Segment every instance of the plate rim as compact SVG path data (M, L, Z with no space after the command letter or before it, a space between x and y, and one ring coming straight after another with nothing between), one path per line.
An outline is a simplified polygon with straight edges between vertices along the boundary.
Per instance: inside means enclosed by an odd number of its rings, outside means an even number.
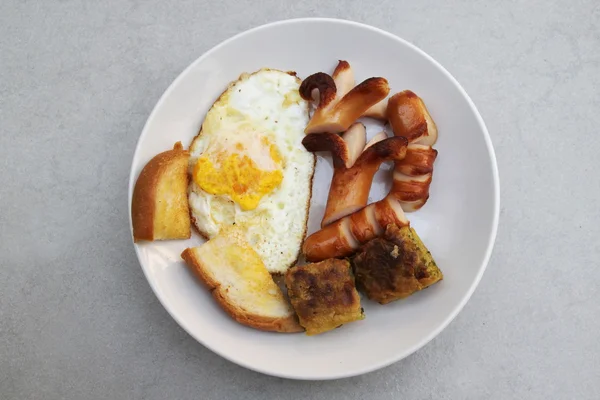
M463 309L477 288L490 261L497 236L500 210L500 181L497 160L493 144L486 125L479 111L466 91L452 74L434 58L412 43L394 34L371 25L346 19L317 17L305 17L279 20L256 26L238 33L220 42L203 53L180 72L163 93L153 108L144 125L136 143L129 172L128 193L128 210L130 234L130 239L135 251L138 262L151 289L163 307L171 317L185 332L210 351L231 362L247 369L267 375L282 378L298 380L328 380L348 378L365 374L387 367L408 357L422 348L441 333L456 317ZM149 129L150 122L154 119L155 115L180 81L198 64L222 47L239 38L257 31L281 25L302 23L321 22L350 25L378 33L400 42L423 56L442 72L446 76L465 98L477 121L483 133L485 144L490 156L494 189L492 231L487 244L483 261L470 287L459 303L435 330L404 352L398 353L378 363L374 363L367 366L342 373L300 376L278 372L255 366L243 360L216 350L200 338L193 334L166 304L141 261L138 247L132 237L133 228L132 224L131 205L133 190L135 183L134 169L137 155L141 144Z

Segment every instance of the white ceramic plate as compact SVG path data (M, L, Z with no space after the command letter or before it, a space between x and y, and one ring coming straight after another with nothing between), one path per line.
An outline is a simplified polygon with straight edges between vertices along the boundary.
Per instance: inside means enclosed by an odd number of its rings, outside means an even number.
M178 77L163 95L150 116L139 140L133 160L129 185L129 204L136 179L143 166L156 154L172 147L177 140L187 146L198 131L206 112L231 80L235 80L243 72L250 72L265 67L296 71L301 78L318 71L331 72L339 59L349 60L359 81L374 75L388 78L393 93L409 88L423 98L439 129L438 152L429 201L420 211L407 215L444 273L444 280L425 291L385 306L363 299L366 319L314 337L298 334L266 333L240 325L228 317L213 301L207 290L189 273L179 255L185 248L202 244L202 239L195 233L190 240L139 244L134 245L142 268L154 292L170 314L189 334L214 352L240 365L266 374L297 379L330 379L358 375L386 366L415 352L443 330L464 306L480 280L491 253L496 233L499 213L499 180L493 148L484 124L474 105L455 79L433 59L414 46L397 37L378 29L352 22L328 19L297 19L269 24L240 34L220 44L199 58ZM332 171L328 161L322 159L317 162L309 227L309 234L316 230L322 216ZM382 198L388 191L384 169L379 174L371 192L372 201Z

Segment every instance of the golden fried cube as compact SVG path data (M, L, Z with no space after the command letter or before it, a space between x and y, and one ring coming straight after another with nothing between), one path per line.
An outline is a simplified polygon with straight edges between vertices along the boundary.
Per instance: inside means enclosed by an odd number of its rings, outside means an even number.
M355 286L355 281L349 261L336 259L329 259L321 262L290 268L286 274L285 281L291 303L299 318L300 325L306 329L307 335L314 335L334 329L346 323L364 319L364 315L360 303L360 298Z
M414 230L407 226L400 228L394 225L388 225L383 236L369 241L353 259L353 263L357 285L369 298L382 304L407 297L443 279L443 275L437 266L430 253Z

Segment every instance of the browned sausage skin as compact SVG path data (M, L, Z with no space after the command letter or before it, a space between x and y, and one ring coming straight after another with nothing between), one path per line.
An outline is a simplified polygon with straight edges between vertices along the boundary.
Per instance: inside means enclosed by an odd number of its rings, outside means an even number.
M302 98L311 101L319 100L316 108L306 128L304 133L340 133L346 131L355 121L366 113L376 116L381 113L382 107L379 103L385 100L390 90L387 80L381 77L369 78L354 87L354 76L349 64L345 61L340 61L332 76L319 71L303 80L299 91Z
M392 190L396 199L398 199L406 212L416 211L426 203L429 197L429 188L432 180L433 166L438 153L431 146L436 142L438 135L438 130L423 101L415 93L407 90L394 95L389 99L387 111L388 119L395 136L403 136L407 138L409 143L405 159L395 162L394 179Z
M364 243L380 235L388 224L394 224L398 226L410 225L399 203L393 196L388 195L383 199L368 206L325 227L309 236L304 242L302 250L307 260L311 262L319 261L329 258L345 257L352 254Z
M342 165L335 166L323 220L321 226L323 227L366 206L374 175L384 161L401 159L406 155L407 141L402 137L394 137L382 140L369 146L358 158L352 167L346 168Z

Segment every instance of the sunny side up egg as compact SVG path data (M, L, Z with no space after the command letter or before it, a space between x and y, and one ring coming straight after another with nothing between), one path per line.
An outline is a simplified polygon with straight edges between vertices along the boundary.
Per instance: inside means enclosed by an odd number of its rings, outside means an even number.
M283 273L297 260L306 231L315 161L314 155L303 147L304 130L309 120L308 103L299 96L300 79L289 73L275 70L263 69L251 74L244 74L229 86L207 113L200 132L191 145L189 200L192 217L198 230L209 239L218 234L221 229L235 224L246 232L246 241L259 254L270 273Z

